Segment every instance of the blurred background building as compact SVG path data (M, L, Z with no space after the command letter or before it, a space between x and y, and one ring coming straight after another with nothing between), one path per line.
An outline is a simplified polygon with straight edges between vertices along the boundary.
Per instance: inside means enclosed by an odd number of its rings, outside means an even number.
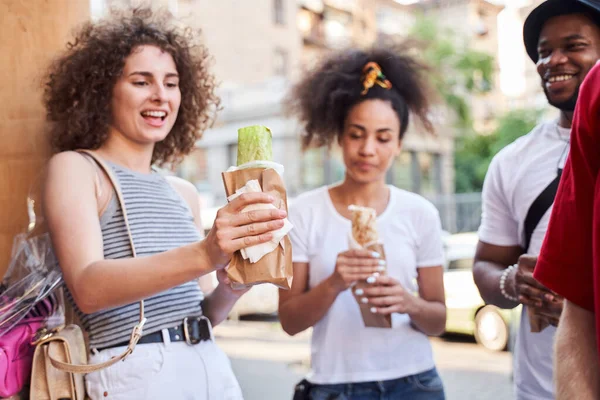
M313 149L302 153L300 146L300 130L296 122L283 114L282 100L290 86L303 70L309 67L330 51L350 46L368 46L376 42L381 32L380 26L392 27L396 14L401 16L399 27L410 21L412 8L392 1L338 0L323 1L307 0L258 0L250 2L228 0L217 3L203 0L178 1L179 16L193 15L192 21L202 28L208 46L215 58L215 72L222 82L221 91L223 110L216 125L198 143L198 150L182 167L180 173L195 183L204 196L207 207L224 203L223 191L214 189L222 186L220 172L236 163L237 141L237 128L248 125L261 124L271 127L273 134L274 159L284 165L288 192L293 197L303 191L342 179L344 171L339 152L335 149ZM388 178L390 182L404 188L429 195L453 192L452 157L452 131L445 128L440 120L437 136L428 136L414 132L407 135L402 156L397 161Z
M288 90L298 76L328 52L350 46L365 47L386 39L407 38L417 20L424 16L438 23L441 32L451 29L461 46L493 56L492 81L489 89L478 93L460 93L470 111L474 130L483 134L491 132L499 116L508 110L531 104L545 104L536 72L524 51L520 34L523 19L534 4L500 3L482 0L227 0L153 0L154 5L167 7L187 24L201 29L206 43L214 59L213 70L221 84L219 91L223 108L214 127L205 133L193 154L179 167L178 174L194 183L201 194L203 207L221 206L225 201L220 173L236 163L238 128L259 123L268 126L273 132L274 159L285 166L285 179L289 196L293 198L301 192L342 179L345 170L338 149L312 149L302 153L300 142L301 131L296 121L285 116L282 103ZM476 194L458 199L466 208L457 215L455 189L454 149L455 139L463 133L455 123L455 118L447 107L439 105L435 117L436 135L427 134L412 128L405 137L402 154L396 161L388 176L389 183L421 194L432 200L439 207L446 229L451 231L464 230L456 219L468 219L467 226L478 224L480 196ZM112 5L141 3L134 0L90 0L92 17L100 17ZM438 71L443 75L454 71Z

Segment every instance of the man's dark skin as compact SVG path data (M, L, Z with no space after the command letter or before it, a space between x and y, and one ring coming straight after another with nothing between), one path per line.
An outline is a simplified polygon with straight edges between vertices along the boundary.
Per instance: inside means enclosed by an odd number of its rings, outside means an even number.
M563 128L571 128L571 122L580 85L589 71L600 58L600 28L590 19L582 14L569 14L551 18L544 25L539 37L537 70L542 80L542 86L549 103L561 110L559 124ZM533 279L533 272L538 256L525 255L525 250L519 246L499 246L479 241L476 252L473 273L474 279L484 301L502 308L514 308L520 303L534 309L537 314L544 317L552 325L557 326L563 305L563 299ZM505 283L505 290L510 296L518 298L519 302L510 301L500 292L500 278L504 270L512 264L518 264L518 268L510 272ZM570 79L553 82L555 77L568 75Z

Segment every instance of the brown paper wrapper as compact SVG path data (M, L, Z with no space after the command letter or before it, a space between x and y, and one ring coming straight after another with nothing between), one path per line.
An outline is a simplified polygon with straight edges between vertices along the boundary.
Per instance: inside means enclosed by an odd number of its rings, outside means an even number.
M536 314L534 309L527 307L528 316L532 333L538 333L542 331L551 324L543 317Z
M359 305L361 314L365 327L390 328L392 327L391 319L391 315L374 314L369 309L373 306L369 304L364 304L359 300L364 296L358 296L353 294ZM382 244L375 244L367 247L368 250L375 251L379 253L382 259L385 259L385 252ZM374 286L366 282L366 280L362 280L357 282L352 290L354 294L356 289L362 289Z
M264 283L270 283L282 289L290 290L293 276L292 255L292 244L287 234L283 240L283 245L278 246L275 250L262 257L258 262L254 263L244 259L239 251L235 252L227 269L227 273L233 289L240 289ZM286 191L282 179L274 169L252 168L222 173L227 198L233 194L250 180L254 179L258 180L263 191L273 196L278 200L274 203L279 208L287 211L287 200Z

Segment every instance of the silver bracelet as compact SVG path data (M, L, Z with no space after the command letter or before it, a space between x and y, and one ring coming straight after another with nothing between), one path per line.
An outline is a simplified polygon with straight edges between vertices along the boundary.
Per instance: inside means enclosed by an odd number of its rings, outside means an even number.
M508 294L505 289L505 284L509 273L514 270L517 269L518 265L514 264L505 269L502 274L500 278L500 289L503 296L507 299L514 302L518 302L518 298L515 297Z

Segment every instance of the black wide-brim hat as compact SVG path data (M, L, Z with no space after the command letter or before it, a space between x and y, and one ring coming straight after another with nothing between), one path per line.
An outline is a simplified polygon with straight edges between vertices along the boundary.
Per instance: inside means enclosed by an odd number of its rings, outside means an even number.
M523 37L526 51L535 64L538 60L538 50L537 52L539 37L542 29L545 23L551 18L562 15L581 13L588 16L600 27L600 0L546 0L533 10L529 15L525 21L523 31Z

